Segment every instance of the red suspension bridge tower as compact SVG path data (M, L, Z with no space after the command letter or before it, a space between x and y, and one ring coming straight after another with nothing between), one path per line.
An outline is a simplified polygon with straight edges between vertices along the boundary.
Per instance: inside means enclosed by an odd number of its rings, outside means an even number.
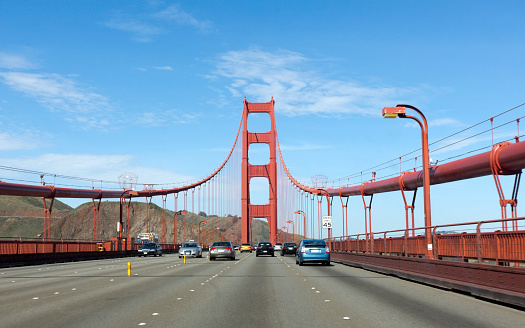
M276 150L276 130L274 112L274 101L272 96L271 101L266 103L252 103L248 102L244 98L243 109L243 124L242 165L242 243L251 243L251 220L254 218L266 218L269 226L270 242L275 243L277 231L277 173ZM252 205L250 202L250 179L253 177L264 177L268 179L269 187L269 203L262 205ZM248 160L248 155L249 145L258 143L263 143L268 144L270 152L270 160L268 164L262 165L251 165ZM270 131L263 133L256 133L248 132L247 125L248 115L252 113L266 113L270 115L271 123Z

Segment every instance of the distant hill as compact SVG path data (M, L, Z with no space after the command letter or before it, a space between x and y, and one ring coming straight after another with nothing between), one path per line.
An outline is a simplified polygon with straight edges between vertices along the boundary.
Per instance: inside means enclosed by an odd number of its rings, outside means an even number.
M44 213L42 199L37 197L5 196L0 196L0 237L41 237L44 229ZM93 236L93 222L94 218L92 202L87 202L74 209L55 198L52 210L52 220L51 237L57 239L74 239L91 240ZM235 216L222 217L208 216L203 212L193 215L188 212L185 216L179 215L177 226L177 241L181 242L191 239L197 239L198 233L198 223L207 220L208 224L202 224L201 235L201 241L210 240L211 227L219 227L225 238L231 233L240 241L241 222L240 218ZM101 201L99 215L99 239L106 240L118 236L117 225L120 215L120 203L116 201ZM146 202L132 201L130 205L130 237L136 237L139 233L147 232L147 206ZM155 204L151 204L150 217L150 231L158 234L162 239L162 208ZM268 225L266 221L252 220L252 242L264 241L269 239ZM174 212L166 209L166 242L173 242ZM219 232L215 229L215 240L219 239ZM184 236L184 218L186 222L186 235ZM47 203L49 207L49 199Z
M42 236L44 228L44 209L42 199L37 197L15 196L0 196L0 237L38 237ZM62 216L70 212L73 208L55 198L52 209L53 216L52 223ZM46 200L48 208L51 201Z

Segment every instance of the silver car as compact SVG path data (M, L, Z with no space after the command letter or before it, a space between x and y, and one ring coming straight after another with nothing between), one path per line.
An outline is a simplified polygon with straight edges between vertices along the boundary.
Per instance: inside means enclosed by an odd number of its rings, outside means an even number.
M185 242L181 247L178 252L179 258L181 258L184 256L191 256L199 258L202 257L202 249L200 245L196 242Z
M209 253L209 257L210 261L214 260L218 258L228 258L231 260L235 260L235 255L236 253L234 247L230 241L216 241L210 246Z

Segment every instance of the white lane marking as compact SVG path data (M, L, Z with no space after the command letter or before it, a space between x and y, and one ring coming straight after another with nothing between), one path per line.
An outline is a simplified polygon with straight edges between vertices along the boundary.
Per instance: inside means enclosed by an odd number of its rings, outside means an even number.
M349 320L351 318L347 317L343 317L343 320Z
M192 290L189 291L194 292L193 288Z
M140 323L137 325L141 326L145 326L147 324L145 323Z
M76 288L72 288L73 291L76 291L78 289Z
M58 292L53 293L56 295L57 295L60 293Z
M159 313L154 313L151 315L155 316L159 315Z
M33 297L33 300L38 300L40 298L38 297Z
M315 290L315 287L310 288L313 290Z
M316 293L320 293L320 291L316 291Z
M179 297L178 299L177 297L177 300L181 300L183 299Z
M330 300L325 300L325 302L330 302Z
M113 280L115 279L110 279L111 282L115 281Z

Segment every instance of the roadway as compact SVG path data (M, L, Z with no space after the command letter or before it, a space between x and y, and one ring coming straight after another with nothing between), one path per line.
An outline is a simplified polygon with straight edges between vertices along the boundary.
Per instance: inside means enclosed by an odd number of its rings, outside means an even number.
M525 312L460 294L423 285L335 263L328 267L315 265L296 266L293 256L256 257L254 253L238 254L235 261L223 260L209 261L206 257L199 259L188 258L186 264L174 254L166 254L161 257L137 257L9 268L0 269L0 318L2 327L132 327L137 326L160 327L432 327L521 327L525 321ZM128 262L131 262L131 276L128 276Z

